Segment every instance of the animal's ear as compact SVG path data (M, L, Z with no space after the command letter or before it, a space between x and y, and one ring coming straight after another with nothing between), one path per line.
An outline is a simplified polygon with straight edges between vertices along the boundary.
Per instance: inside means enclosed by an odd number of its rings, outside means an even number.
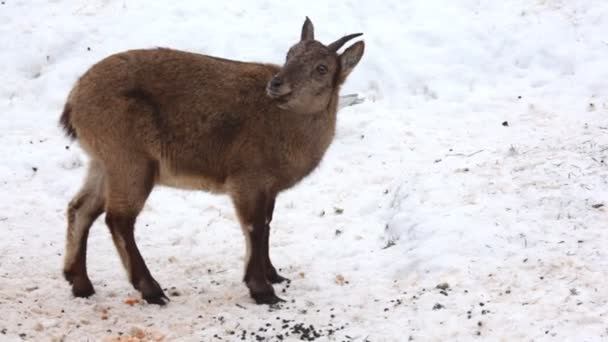
M365 45L363 41L359 41L354 44L345 50L339 57L341 69L341 73L340 77L342 83L350 73L359 62L364 52Z
M307 40L314 40L314 28L312 23L308 17L307 16L303 25L301 35L301 39L302 41Z

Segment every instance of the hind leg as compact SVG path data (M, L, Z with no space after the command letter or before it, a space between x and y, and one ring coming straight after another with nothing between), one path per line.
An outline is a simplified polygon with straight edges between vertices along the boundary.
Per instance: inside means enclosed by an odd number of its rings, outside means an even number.
M72 292L77 297L88 297L94 293L94 289L87 274L86 263L86 254L88 234L92 223L104 212L104 187L105 179L103 167L98 161L92 160L90 163L87 175L84 184L81 189L69 204L67 212L68 222L64 267L63 271L66 279L72 286Z
M129 160L116 161L117 170L108 170L107 200L106 209L106 222L111 232L113 240L132 284L134 288L140 291L143 297L148 303L164 305L168 299L159 285L151 275L137 246L134 235L135 221L154 185L157 169L157 163L132 155Z

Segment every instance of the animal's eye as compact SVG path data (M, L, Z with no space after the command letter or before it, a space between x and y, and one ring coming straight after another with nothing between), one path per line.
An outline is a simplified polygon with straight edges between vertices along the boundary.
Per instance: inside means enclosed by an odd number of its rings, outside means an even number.
M322 64L321 64L317 66L317 69L316 67L318 73L322 75L326 74L328 70L326 66Z

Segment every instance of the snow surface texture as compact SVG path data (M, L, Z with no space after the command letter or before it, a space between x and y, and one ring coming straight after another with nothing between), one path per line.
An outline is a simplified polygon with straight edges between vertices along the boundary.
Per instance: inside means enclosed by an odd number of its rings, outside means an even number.
M608 2L602 0L424 1L267 2L139 1L132 0L40 1L1 0L0 9L0 230L0 341L163 340L167 341L276 340L321 335L320 340L352 341L606 341L608 337L608 244L607 215L608 107ZM366 54L342 91L367 97L364 103L340 111L336 138L319 169L295 188L279 196L271 238L273 260L293 282L275 288L287 301L280 310L253 304L242 281L244 240L227 197L157 187L138 221L137 239L152 273L166 289L172 301L165 307L124 301L140 296L129 284L102 218L93 226L89 242L89 273L98 294L88 299L74 299L61 275L67 203L81 185L86 158L77 145L68 143L56 125L69 89L86 68L109 54L132 48L165 46L235 59L281 63L289 46L297 40L304 15L312 17L318 38L327 43L346 33L365 32Z

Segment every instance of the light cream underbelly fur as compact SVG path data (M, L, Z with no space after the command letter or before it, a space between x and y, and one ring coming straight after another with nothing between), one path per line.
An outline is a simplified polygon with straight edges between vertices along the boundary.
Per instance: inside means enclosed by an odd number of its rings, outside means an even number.
M161 163L158 176L156 183L160 185L189 190L201 190L216 193L226 193L226 185L202 176L193 176L181 174L177 174L166 165Z

